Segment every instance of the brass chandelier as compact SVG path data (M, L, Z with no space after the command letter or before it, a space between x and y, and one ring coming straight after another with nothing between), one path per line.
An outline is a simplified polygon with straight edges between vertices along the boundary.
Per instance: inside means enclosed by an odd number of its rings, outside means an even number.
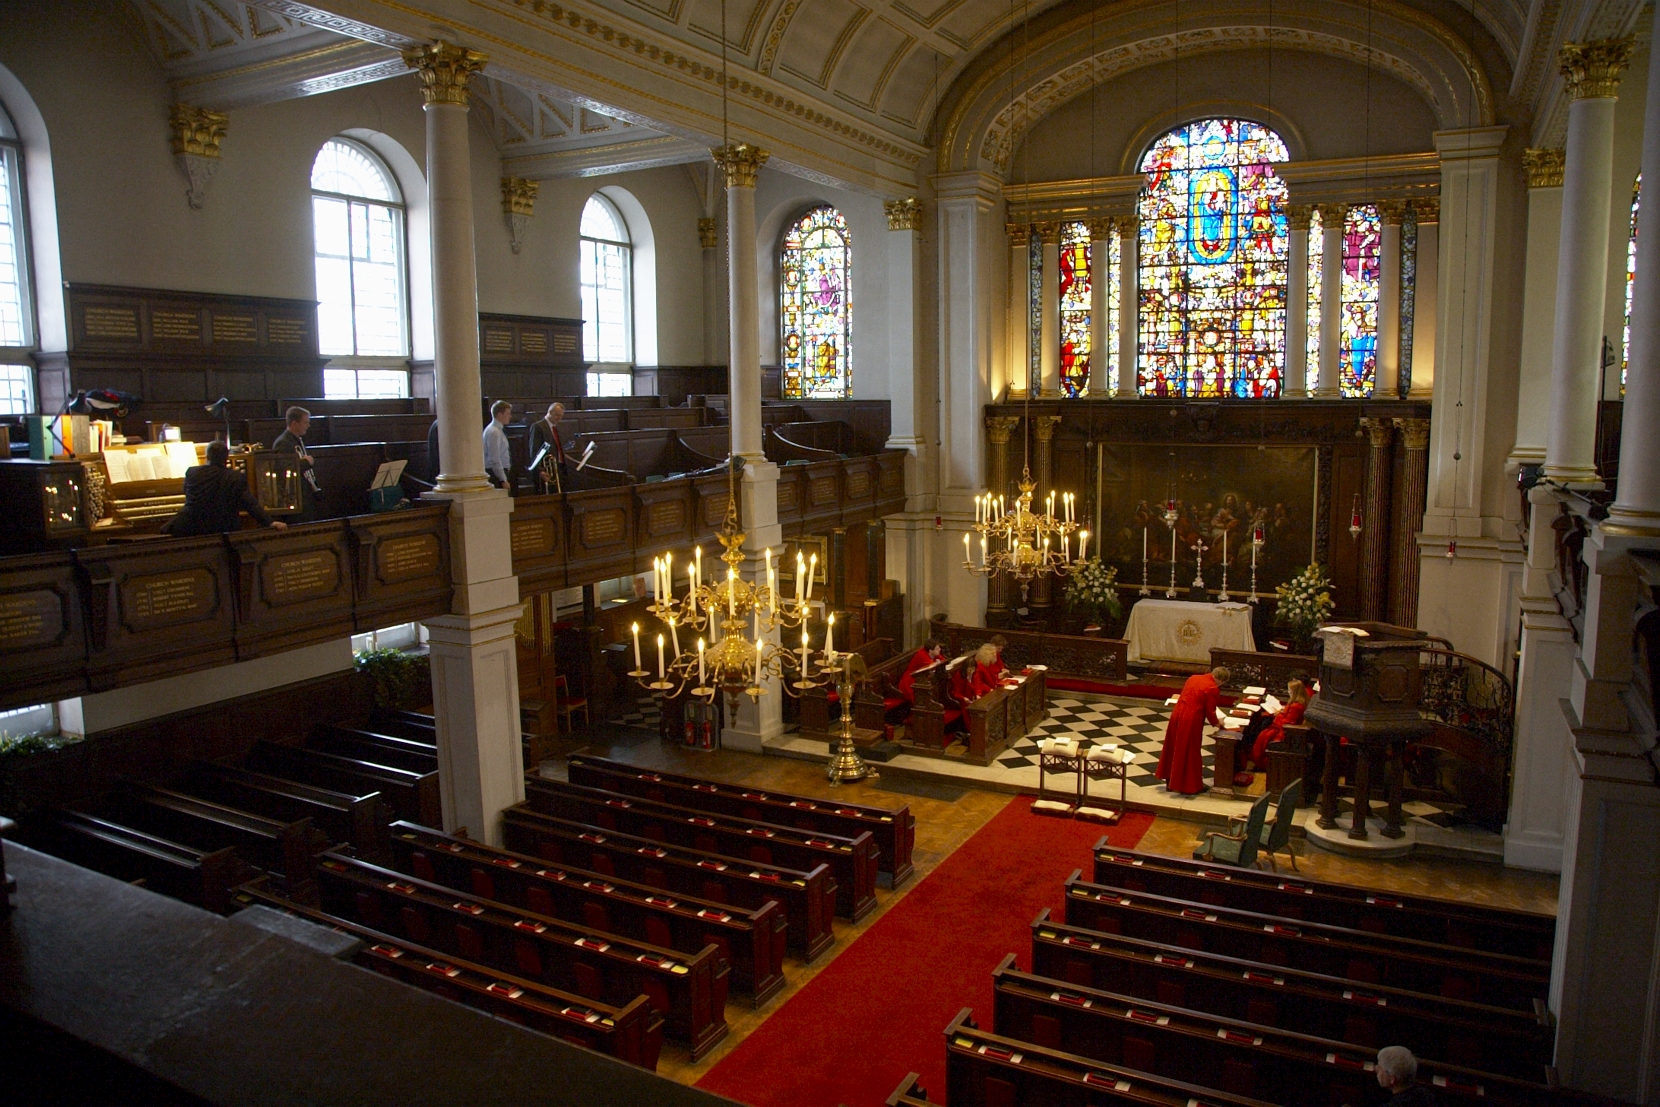
M1061 493L1061 516L1055 516L1056 492L1049 492L1041 515L1033 510L1036 485L1026 469L1019 484L1020 492L1010 506L1003 497L987 492L976 497L976 521L973 529L980 534L978 564L973 560L972 535L964 532L965 568L977 575L1007 574L1024 585L1046 573L1064 577L1085 560L1090 532L1080 529L1075 519L1075 494ZM1076 559L1071 552L1072 534L1079 535Z

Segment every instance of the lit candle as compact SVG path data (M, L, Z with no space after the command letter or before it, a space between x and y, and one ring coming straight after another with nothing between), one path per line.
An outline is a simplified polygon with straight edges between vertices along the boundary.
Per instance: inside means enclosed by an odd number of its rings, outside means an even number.
M639 625L636 621L632 626L635 668L637 673L642 670L639 636Z
M1253 536L1252 549L1252 568L1254 574L1257 567L1258 548L1261 541L1261 529L1258 527Z
M665 677L664 646L664 636L658 633L657 638L658 664L658 674L659 682L664 681Z
M801 651L801 672L803 681L807 680L808 669L809 647L808 633L804 628L802 632Z
M982 569L985 569L987 562L987 539L983 534L980 539L980 543L982 558Z
M700 637L698 641L698 683L700 687L704 685L706 681L705 670L705 640Z
M665 597L671 601L673 600L672 565L672 552L664 554L663 569Z
M804 602L804 596L806 569L805 560L798 551L797 564L795 576L795 598L798 605Z
M694 548L694 572L697 585L701 587L701 545Z
M971 564L971 549L970 545L971 541L969 534L965 532L963 536L965 551L965 563Z
M653 580L652 584L654 605L660 602L661 596L660 586L661 582L660 559L654 558L653 567Z
M1080 544L1079 559L1084 561L1089 533L1086 529L1080 532Z
M764 551L766 572L765 578L769 593L771 610L776 612L776 594L774 583L772 559L770 547L766 547Z
M756 649L756 663L755 680L757 687L761 684L763 676L762 670L764 642L758 632L755 643Z
M825 643L826 665L833 665L835 660L835 653L833 645L834 612L827 616Z
M810 556L807 568L806 599L811 600L816 574L816 568L819 559L816 552Z
M1171 559L1173 563L1177 560L1176 529L1174 525L1172 525L1172 550Z

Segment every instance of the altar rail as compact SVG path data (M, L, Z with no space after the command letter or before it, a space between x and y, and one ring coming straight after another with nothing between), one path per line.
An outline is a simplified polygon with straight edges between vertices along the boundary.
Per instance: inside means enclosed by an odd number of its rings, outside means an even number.
M132 542L0 559L0 709L19 707L206 669L450 611L449 509L439 505L274 530L247 530L209 537Z
M1225 667L1231 672L1229 682L1223 686L1225 691L1237 693L1246 687L1259 686L1278 696L1284 689L1289 680L1298 679L1312 687L1319 675L1319 658L1314 656L1264 651L1246 651L1212 647L1210 653L1212 668Z
M949 623L937 616L931 626L931 634L943 642L948 656L959 656L1000 635L1007 641L1002 658L1009 668L1017 670L1029 665L1042 664L1049 668L1048 683L1071 677L1123 684L1127 677L1127 642L1123 640L1066 635L1030 631L966 626Z

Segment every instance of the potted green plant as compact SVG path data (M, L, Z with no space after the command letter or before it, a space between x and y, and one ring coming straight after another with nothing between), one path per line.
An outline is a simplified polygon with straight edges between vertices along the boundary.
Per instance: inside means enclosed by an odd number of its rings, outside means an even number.
M1108 618L1117 619L1121 616L1122 606L1116 590L1116 567L1106 565L1098 557L1076 564L1068 578L1064 597L1067 609L1085 620L1084 634L1099 633Z
M1286 628L1291 633L1294 653L1312 654L1314 630L1328 621L1334 607L1331 592L1332 585L1322 565L1312 563L1295 577L1276 587L1278 599L1274 620L1274 625Z
M377 648L361 651L355 655L355 669L372 681L375 706L388 710L418 706L423 702L429 683L428 658L394 648Z

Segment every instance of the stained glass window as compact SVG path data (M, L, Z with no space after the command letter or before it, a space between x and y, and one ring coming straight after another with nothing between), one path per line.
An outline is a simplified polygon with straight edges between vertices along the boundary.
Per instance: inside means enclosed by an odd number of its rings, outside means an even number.
M1063 397L1075 398L1089 391L1092 350L1090 336L1091 314L1091 246L1089 225L1080 221L1063 224L1060 232L1059 252L1060 387Z
M1108 325L1106 329L1107 349L1105 353L1105 362L1108 367L1108 378L1107 387L1110 393L1116 393L1120 379L1121 292L1118 276L1121 265L1122 254L1121 239L1115 228L1109 236L1109 259L1100 279L1106 281L1106 295L1108 315Z
M1306 380L1311 393L1319 379L1323 265L1323 219L1319 209L1315 208L1312 213L1309 230L1307 289L1308 293L1306 363Z
M1621 377L1621 393L1624 393L1630 349L1631 327L1631 314L1633 298L1634 279L1636 271L1636 258L1641 181L1640 173L1635 182L1630 211L1629 231L1626 255L1626 269Z
M1033 395L1041 394L1042 378L1042 287L1043 257L1041 233L1037 224L1030 227L1028 242L1028 377L1028 387Z
M1410 390L1412 383L1412 361L1414 344L1418 227L1416 214L1409 208L1402 230L1401 328L1399 396L1405 397Z
M845 218L833 207L823 205L804 214L786 229L782 250L781 320L783 355L783 395L790 398L843 398L851 395L850 291L850 238Z
M1139 202L1140 318L1140 367L1138 387L1142 394L1259 397L1279 396L1283 379L1288 239L1285 186L1271 167L1290 158L1284 142L1272 130L1244 120L1210 119L1187 124L1159 138L1143 158L1140 168L1148 177Z
M1378 209L1371 204L1349 208L1344 220L1341 327L1339 357L1339 383L1342 396L1350 398L1370 397L1373 393L1376 366L1382 226Z

